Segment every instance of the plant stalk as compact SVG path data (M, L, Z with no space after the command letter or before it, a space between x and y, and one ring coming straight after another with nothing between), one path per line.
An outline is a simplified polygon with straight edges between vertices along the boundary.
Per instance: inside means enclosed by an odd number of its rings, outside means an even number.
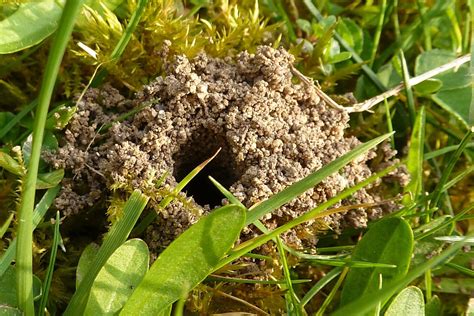
M18 217L18 234L16 272L17 292L18 304L20 308L27 316L34 315L34 308L32 287L33 283L32 262L32 243L33 211L35 199L35 194L38 170L45 125L47 117L49 105L62 58L74 25L75 19L81 7L82 0L68 0L65 5L64 9L55 38L53 42L46 66L43 80L39 95L37 109L33 129L33 135L31 155L26 176L22 186L22 193Z

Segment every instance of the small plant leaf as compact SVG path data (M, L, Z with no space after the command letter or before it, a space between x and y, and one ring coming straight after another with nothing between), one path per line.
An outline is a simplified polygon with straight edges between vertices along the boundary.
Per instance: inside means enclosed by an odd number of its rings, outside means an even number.
M403 219L394 217L381 220L372 226L356 246L352 255L353 260L383 263L396 265L396 268L381 268L351 269L348 274L341 295L341 306L345 305L361 297L374 292L378 290L380 286L379 274L382 276L382 288L389 285L392 281L405 275L409 267L413 246L413 234L409 224Z
M19 309L12 307L4 305L2 306L0 306L0 315L3 316L22 316L23 314L23 312Z
M205 216L187 230L171 244L166 249L153 264L149 271L125 305L120 315L156 315L164 311L173 303L183 297L210 274L215 268L224 255L228 252L238 237L245 222L245 210L235 205L229 205L220 208Z
M387 316L410 315L411 316L425 316L425 307L423 293L419 288L414 286L410 286L401 291L394 299L387 309L384 315Z
M21 4L15 12L0 22L0 54L7 54L22 50L37 44L52 34L57 28L62 12L62 6L65 1L46 0L42 1L34 1Z
M115 251L101 270L94 281L84 315L115 315L122 307L143 278L148 269L149 261L149 252L146 243L140 239L132 239L127 241Z

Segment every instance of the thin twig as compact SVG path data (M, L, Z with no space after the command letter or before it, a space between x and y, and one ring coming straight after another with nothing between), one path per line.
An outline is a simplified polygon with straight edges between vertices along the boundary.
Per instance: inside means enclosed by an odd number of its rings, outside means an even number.
M316 94L330 106L349 113L369 111L374 106L388 98L396 95L402 91L405 87L404 83L401 83L395 87L379 95L350 107L343 107L336 102L327 95L319 88L315 84L312 79L305 76L292 66L290 66L292 73L308 86L314 87ZM457 68L471 60L471 56L469 54L458 58L450 62L433 69L413 78L409 79L408 83L410 86L414 86L424 81L453 68Z

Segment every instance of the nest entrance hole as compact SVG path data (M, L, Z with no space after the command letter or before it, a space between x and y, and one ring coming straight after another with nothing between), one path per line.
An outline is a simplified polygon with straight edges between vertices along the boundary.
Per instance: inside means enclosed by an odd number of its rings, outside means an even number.
M219 149L221 149L217 156L202 169L188 184L184 190L188 196L192 196L197 203L202 206L209 205L211 209L220 205L224 197L220 191L213 185L207 176L211 176L225 187L228 188L240 178L235 160L232 152L224 136L205 128L193 133L193 137L184 145L180 149L174 157L175 166L173 175L178 182L185 178L191 171L206 160L213 156Z

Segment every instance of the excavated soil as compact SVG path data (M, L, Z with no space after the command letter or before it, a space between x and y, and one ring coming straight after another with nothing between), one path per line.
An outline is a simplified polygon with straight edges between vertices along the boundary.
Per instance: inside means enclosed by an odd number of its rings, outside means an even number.
M115 88L90 89L77 104L78 110L66 129L60 149L47 157L56 168L65 168L70 176L64 180L62 191L55 205L64 215L71 216L101 204L111 189L126 190L137 188L155 197L150 206L156 208L163 193L173 188L186 174L221 148L220 153L186 189L189 200L182 196L161 212L156 222L147 229L146 239L152 250L158 250L165 246L199 217L222 203L222 197L206 177L211 175L227 188L248 207L264 200L351 150L361 142L355 137L345 135L349 119L348 113L328 106L316 95L313 87L296 82L291 70L294 58L283 49L274 49L263 45L253 54L243 52L234 58L218 59L202 54L192 60L177 55L167 67L166 74L145 87L133 100L125 99ZM372 151L355 160L340 171L290 203L280 208L264 220L267 226L273 227L298 216L373 174L369 162L377 155ZM374 207L334 215L326 219L328 226L337 231L346 226L364 227L369 219L378 218L391 208ZM309 223L285 235L287 242L298 247L314 241L315 223ZM373 186L359 191L342 204L370 203L382 200ZM116 120L118 116L140 105L145 105L144 109L124 121L115 123L105 132L105 126ZM383 144L381 164L393 164L395 152ZM167 175L163 186L157 188L157 182L163 175ZM399 172L402 182L406 182L405 173Z

